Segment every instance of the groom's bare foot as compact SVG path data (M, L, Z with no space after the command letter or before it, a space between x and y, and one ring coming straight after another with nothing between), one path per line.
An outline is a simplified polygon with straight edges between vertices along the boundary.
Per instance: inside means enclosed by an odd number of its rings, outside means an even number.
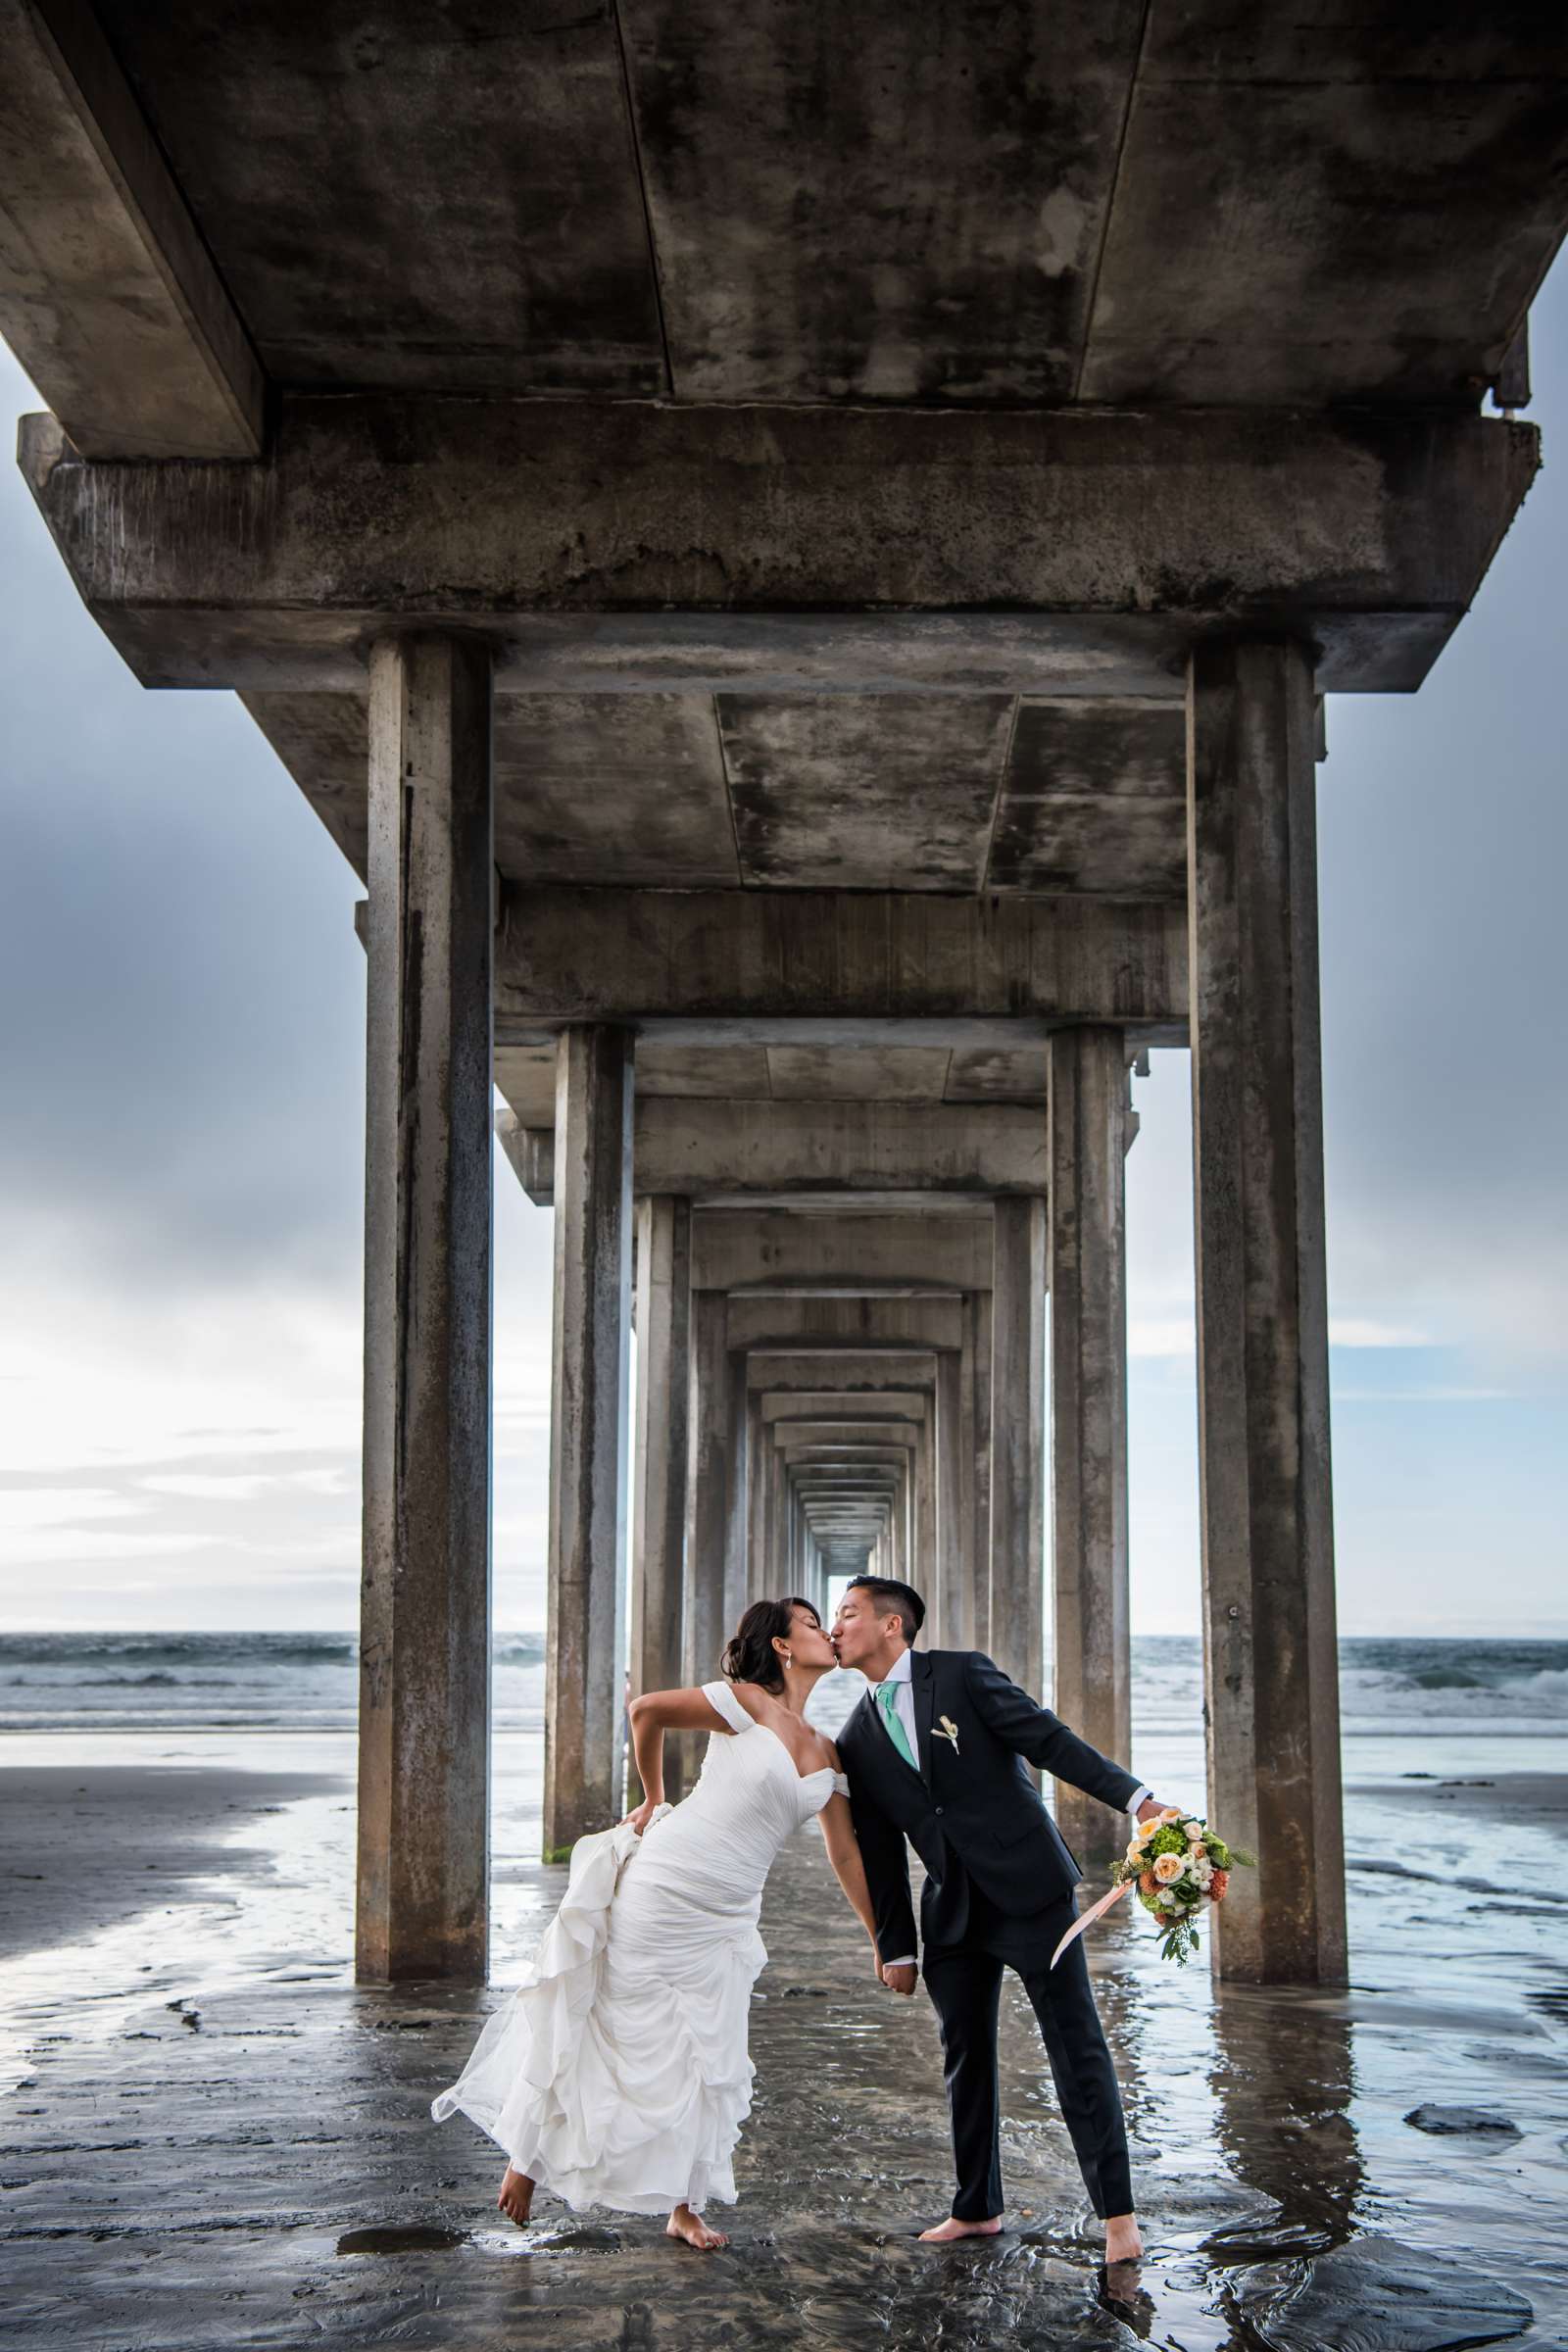
M504 2177L497 2202L499 2209L508 2214L519 2228L527 2226L530 2220L531 2204L535 2183L531 2178L509 2166Z
M1105 2225L1105 2262L1107 2266L1141 2260L1143 2247L1135 2216L1131 2213L1106 2219Z
M1001 2217L970 2222L953 2218L920 2233L919 2242L946 2243L967 2237L992 2235L1000 2232L1003 2226Z
M715 2250L726 2246L729 2241L724 2234L711 2229L689 2206L682 2204L671 2212L666 2228L666 2233L687 2243L699 2251Z

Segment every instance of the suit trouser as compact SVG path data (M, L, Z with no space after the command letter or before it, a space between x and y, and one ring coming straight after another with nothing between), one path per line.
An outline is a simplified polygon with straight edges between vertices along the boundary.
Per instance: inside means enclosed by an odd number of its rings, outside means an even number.
M1006 1917L970 1884L968 1923L960 1942L927 1947L923 1962L927 1989L939 2013L957 2180L952 2214L959 2220L999 2217L1004 2208L1000 2148L1000 2091L997 2037L1003 1972L1010 1965L1019 1977L1039 2022L1059 2103L1092 2206L1100 2218L1133 2210L1130 2169L1119 2089L1091 1987L1082 1938L1052 1971L1051 1954L1076 1914L1071 1895L1026 1919Z

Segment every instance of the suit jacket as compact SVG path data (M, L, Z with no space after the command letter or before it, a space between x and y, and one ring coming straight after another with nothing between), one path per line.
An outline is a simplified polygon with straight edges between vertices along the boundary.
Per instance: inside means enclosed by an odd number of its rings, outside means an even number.
M925 1943L956 1943L966 1926L968 1879L1006 1916L1029 1916L1070 1895L1083 1874L1024 1769L1029 1763L1123 1811L1140 1785L1131 1773L1104 1758L977 1651L913 1652L909 1661L920 1771L905 1762L877 1715L871 1692L862 1696L837 1740L850 1781L852 1812L872 1899L878 1951L886 1961L916 1950L906 1840L913 1844L927 1871L920 1923ZM944 1716L955 1726L957 1746L939 1729Z

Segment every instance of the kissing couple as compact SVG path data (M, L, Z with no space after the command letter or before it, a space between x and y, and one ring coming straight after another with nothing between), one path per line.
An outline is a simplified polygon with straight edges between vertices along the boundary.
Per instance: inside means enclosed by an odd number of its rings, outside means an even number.
M637 1697L630 1707L633 1755L646 1799L615 1829L581 1838L573 1848L568 1885L529 1979L486 2024L459 2081L432 2102L437 2121L461 2108L504 2149L509 2161L498 2203L521 2227L541 2186L574 2208L668 2215L668 2233L705 2252L728 2242L704 2217L711 2203L736 2203L732 2156L750 2107L749 2001L767 1955L757 1929L767 1871L789 1837L814 1816L840 1886L870 1938L877 1982L907 1998L919 1975L906 1839L926 1866L918 1948L940 2025L957 2182L950 2216L920 2233L930 2243L999 2232L1003 2217L997 2033L1003 1969L1015 1970L1037 2015L1060 2108L1112 2264L1141 2254L1119 2091L1078 1939L1053 1971L1050 1957L1073 1920L1079 1868L1028 1777L1030 1764L1139 1819L1161 1810L1128 1771L1104 1758L977 1651L915 1651L925 1604L908 1585L866 1574L849 1584L830 1635L801 1597L753 1602L723 1655L721 1681ZM811 1690L836 1664L860 1670L870 1684L834 1745L805 1719ZM697 1786L675 1806L662 1801L662 1740L669 1729L710 1734Z

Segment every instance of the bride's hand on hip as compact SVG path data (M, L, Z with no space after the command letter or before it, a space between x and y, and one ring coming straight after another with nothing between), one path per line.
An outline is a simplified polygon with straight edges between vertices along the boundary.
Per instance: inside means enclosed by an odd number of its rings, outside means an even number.
M632 1826L637 1836L642 1836L656 1812L664 1801L662 1797L648 1797L623 1819Z

